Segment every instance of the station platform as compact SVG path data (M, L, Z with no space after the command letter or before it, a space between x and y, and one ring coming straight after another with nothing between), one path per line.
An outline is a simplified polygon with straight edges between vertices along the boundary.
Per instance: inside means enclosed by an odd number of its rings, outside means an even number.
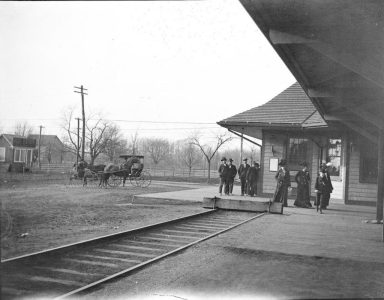
M112 299L116 298L153 299L203 299L294 299L376 298L382 299L384 295L384 248L382 240L383 225L373 224L368 221L375 219L375 208L371 207L339 204L331 200L328 209L322 214L317 213L315 209L297 208L293 206L293 200L288 200L288 208L284 208L284 214L266 214L261 217L206 241L138 272L130 276L109 284L89 295L86 299ZM164 194L177 200L202 201L204 196L217 196L217 186L196 188L174 193L166 193L152 194L151 197L164 198ZM238 199L246 199L251 197L234 196Z

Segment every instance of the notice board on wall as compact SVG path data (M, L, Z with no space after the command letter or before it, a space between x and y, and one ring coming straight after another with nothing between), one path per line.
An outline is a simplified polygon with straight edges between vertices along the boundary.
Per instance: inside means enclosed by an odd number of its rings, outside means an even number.
M269 171L278 171L278 167L279 159L277 158L270 158L269 167Z

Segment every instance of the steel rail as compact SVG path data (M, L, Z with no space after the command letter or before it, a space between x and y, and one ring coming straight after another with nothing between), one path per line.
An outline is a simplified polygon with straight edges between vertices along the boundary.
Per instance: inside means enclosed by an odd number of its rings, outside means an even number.
M144 267L174 254L181 251L194 245L202 242L225 232L235 228L245 223L249 222L266 214L267 213L261 213L259 214L239 223L200 239L166 253L144 262L132 267L126 269L112 275L111 275L82 287L55 298L53 298L58 300L66 298L95 287L108 281L114 279L123 275L127 275L128 273L136 271Z
M265 213L250 216L246 214L235 214L231 216L226 213L222 214L216 208L203 212L185 216L171 220L120 232L110 234L95 238L4 260L1 265L2 269L10 271L10 278L4 286L4 292L14 298L11 294L29 294L33 295L33 290L38 291L50 290L49 286L62 285L68 285L67 289L58 287L53 299L61 299L78 294L85 293L97 286L111 280L138 270L185 249L237 227L245 223L265 215ZM74 266L68 268L74 274L84 276L89 273L91 277L85 277L81 284L70 283L72 279L67 276L53 276L36 271L36 269L47 270L61 270L65 264L65 260ZM86 269L90 270L85 273L81 273L82 269L75 266L74 262L82 263L88 265ZM89 269L90 265L106 266L110 269L103 271L95 269ZM60 263L52 269L49 262L53 259L54 263L60 260L64 265ZM22 287L24 283L28 286L27 290L17 293L18 287ZM153 252L146 254L138 252L141 248ZM28 282L28 275L31 280L38 281L30 286ZM91 273L101 273L93 280ZM108 262L94 261L97 257ZM91 260L76 258L76 254L79 257L87 257ZM46 262L46 266L37 264L41 261ZM128 250L119 250L119 247L124 247ZM108 245L118 247L109 249ZM101 251L109 254L97 254ZM116 267L120 270L111 270ZM44 282L49 285L44 287ZM119 261L124 263L120 266ZM117 263L112 263L113 259ZM134 258L139 256L143 258Z
M10 262L21 259L27 259L34 256L45 254L47 254L51 252L64 250L70 247L82 246L87 243L91 243L98 242L104 239L109 239L146 230L157 227L162 225L166 225L174 223L180 221L200 216L207 215L214 213L218 209L214 209L208 211L190 215L185 216L174 219L168 221L160 222L132 229L111 234L98 237L82 241L68 244L61 246L47 249L40 251L27 254L7 259L1 261L1 263L5 263Z

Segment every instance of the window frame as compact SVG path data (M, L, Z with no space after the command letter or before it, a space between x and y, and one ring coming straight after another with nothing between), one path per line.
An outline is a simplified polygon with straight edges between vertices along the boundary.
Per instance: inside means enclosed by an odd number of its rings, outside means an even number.
M342 139L341 137L330 137L332 138L328 138L326 153L326 160L332 163L332 159L330 158L338 158L339 160L339 168L338 173L340 174L331 174L332 177L339 178L341 177L341 175L342 159L343 146ZM332 145L331 142L331 140L338 140L340 141L339 146L339 151L338 155L330 155L330 150L333 149L333 148L329 146ZM337 152L337 146L335 148L336 149L335 152ZM335 145L337 145L338 144L336 142Z
M310 139L306 138L307 137L289 136L287 141L287 145L286 152L287 162L290 168L294 167L297 168L301 162L306 161L309 149L309 145ZM298 142L297 145L300 145L300 141L303 141L305 145L306 143L305 149L305 153L303 153L302 157L294 160L291 159L290 151L291 147L291 145L295 143L296 141ZM291 143L291 140L294 140L294 143Z
M6 160L6 148L4 147L0 147L0 162L5 162ZM3 160L2 157L1 152L3 152Z
M364 170L367 164L369 165L371 164L377 167L378 165L378 155L377 146L371 144L363 146L361 143L359 146L359 183L370 183L377 184L378 180L378 168L377 168L375 176L369 176L365 175L366 173ZM371 161L372 162L368 163L367 163L370 159ZM368 150L373 149L372 152ZM372 156L373 153L373 158Z
M13 162L18 163L26 163L27 159L26 161L27 151L28 149L19 148L15 148L13 160ZM16 153L19 152L18 159L17 161L16 159L16 155L17 157ZM24 153L24 155L21 154Z

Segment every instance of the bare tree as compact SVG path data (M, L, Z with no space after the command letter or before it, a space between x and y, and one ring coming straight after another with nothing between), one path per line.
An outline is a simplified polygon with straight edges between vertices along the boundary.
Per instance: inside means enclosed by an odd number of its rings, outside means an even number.
M160 161L166 158L169 153L169 147L170 149L169 141L165 140L166 139L153 138L149 138L144 141L144 143L143 143L147 153L148 153L156 167L158 165Z
M188 167L189 173L189 177L191 176L191 172L194 165L195 165L199 158L198 155L198 151L195 146L191 143L188 143L182 147L180 152L179 153L180 159L183 164Z
M132 155L136 155L138 153L139 149L139 138L138 131L136 131L135 134L131 135L131 139L128 147L131 154L132 152Z
M222 134L220 133L216 135L215 139L215 143L214 145L206 144L203 143L201 137L197 134L193 135L195 136L190 137L190 143L195 146L198 147L204 156L207 162L208 168L208 174L207 181L209 184L210 180L211 160L212 160L219 148L227 142L233 139L232 138L232 137L227 136L227 133Z
M106 130L105 134L106 136L105 147L103 153L106 154L111 162L116 162L118 157L122 154L124 154L129 151L128 150L127 142L121 135L120 130L117 126L113 125L112 125Z
M25 121L23 122L19 122L15 124L14 130L14 134L20 136L26 137L31 134L33 133L33 128L32 126L28 124L29 123Z
M74 107L69 107L63 111L61 128L64 130L65 134L62 138L64 144L67 150L68 151L73 153L77 155L79 154L79 158L80 160L80 155L82 142L82 138L80 134L78 137L77 127L77 124L74 117L74 111L75 111ZM79 145L78 143L78 139L79 137Z
M90 164L93 165L95 160L99 155L105 151L107 145L111 140L107 133L109 129L113 130L111 125L107 122L100 118L95 121L86 120L86 145L89 150L90 160Z
M114 160L118 150L118 146L125 146L121 136L119 128L112 123L105 121L103 118L96 114L91 114L86 121L86 128L85 140L86 148L90 158L90 164L94 164L95 160L101 153L105 153L112 161ZM69 107L63 114L62 127L66 133L66 134L63 140L68 150L76 154L80 152L82 143L81 138L78 134L77 123L74 118L74 108ZM79 139L79 145L78 142L78 137Z

